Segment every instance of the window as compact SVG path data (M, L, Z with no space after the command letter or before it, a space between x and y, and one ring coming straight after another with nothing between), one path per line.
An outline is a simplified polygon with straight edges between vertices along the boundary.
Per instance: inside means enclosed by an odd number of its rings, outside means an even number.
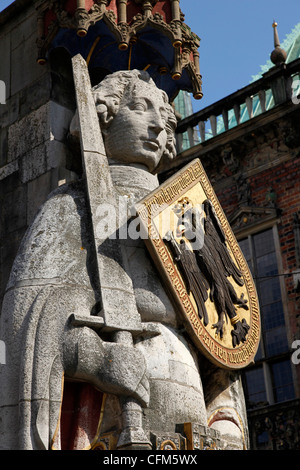
M292 375L289 359L284 361L282 361L275 363L271 364L272 375L273 379L273 389L275 402L279 402L288 400L294 398L294 391Z
M245 391L248 408L253 408L283 401L294 398L294 392L290 360L287 358L288 352L288 345L282 299L280 278L278 270L277 255L274 240L273 229L269 229L247 237L239 242L252 274L258 292L262 324L262 337L255 360L257 365L252 368L247 369L244 373Z
M246 370L247 391L248 404L250 408L266 405L267 403L266 389L265 386L263 369L261 365L260 367L254 368L247 371Z

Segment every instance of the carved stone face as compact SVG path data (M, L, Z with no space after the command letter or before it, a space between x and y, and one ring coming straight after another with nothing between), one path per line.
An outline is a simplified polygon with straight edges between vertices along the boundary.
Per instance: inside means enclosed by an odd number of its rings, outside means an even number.
M162 94L157 88L150 84L141 81L141 83L134 90L131 96L124 95L120 103L118 111L103 135L108 158L118 161L128 163L138 163L144 165L152 172L158 165L165 150L168 138L166 129L167 113L166 106Z

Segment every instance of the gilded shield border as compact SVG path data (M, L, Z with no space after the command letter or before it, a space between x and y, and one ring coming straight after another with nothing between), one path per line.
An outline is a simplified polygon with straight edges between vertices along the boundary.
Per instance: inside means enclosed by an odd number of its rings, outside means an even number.
M180 313L185 328L196 347L214 364L226 369L241 369L253 362L259 345L261 325L259 306L256 290L250 270L209 180L199 159L196 159L162 184L158 188L137 204L135 208L139 217L144 240L153 260L156 265L175 308ZM192 194L196 197L210 200L226 238L226 245L231 256L241 273L244 283L242 290L246 297L248 306L247 319L249 330L244 341L235 347L231 345L229 340L233 327L230 323L226 326L227 330L227 339L221 339L212 328L212 320L206 327L200 318L192 295L188 292L180 270L169 247L163 237L163 233L158 225L159 216L163 220L164 212L172 207L185 196ZM211 316L215 316L213 303L210 307ZM198 199L197 203L204 203Z

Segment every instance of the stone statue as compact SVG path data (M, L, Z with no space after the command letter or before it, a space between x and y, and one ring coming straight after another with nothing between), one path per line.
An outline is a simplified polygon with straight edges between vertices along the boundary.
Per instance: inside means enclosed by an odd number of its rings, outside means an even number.
M122 428L122 399L129 396L142 407L143 415L142 425L146 435L173 436L183 423L193 423L219 431L224 448L242 449L248 446L245 406L239 374L216 368L197 351L185 333L142 240L112 240L117 264L122 250L122 268L131 279L137 309L144 330L133 337L132 345L115 342L114 331L98 328L101 317L101 287L99 283L84 178L60 187L51 194L25 235L12 269L3 304L0 329L0 339L5 342L7 355L6 366L0 365L0 449L78 449L93 448L96 440L101 448L115 448ZM166 159L175 158L175 116L166 94L157 88L147 72L133 70L111 74L92 90L116 196L135 203L158 186L157 172ZM121 278L115 278L111 295L117 299L122 289ZM122 317L128 305L116 300L115 314ZM80 135L77 116L70 125L73 136ZM86 318L86 324L72 321L75 317Z

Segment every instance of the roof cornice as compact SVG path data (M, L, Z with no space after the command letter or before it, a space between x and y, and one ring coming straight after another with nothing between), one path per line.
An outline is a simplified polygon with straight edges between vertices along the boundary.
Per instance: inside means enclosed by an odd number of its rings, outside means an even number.
M14 2L1 12L0 13L0 25L2 25L6 23L13 18L23 10L29 6L34 4L34 0L15 0Z

